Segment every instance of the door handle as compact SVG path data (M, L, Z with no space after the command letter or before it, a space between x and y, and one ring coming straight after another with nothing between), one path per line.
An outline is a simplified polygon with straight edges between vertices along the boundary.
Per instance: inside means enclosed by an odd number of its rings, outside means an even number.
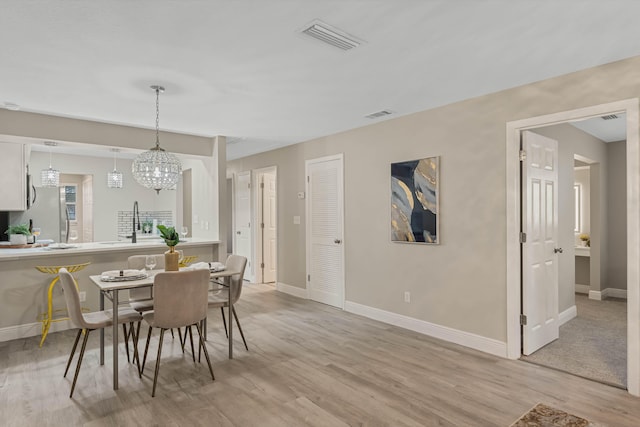
M334 243L339 244L341 243L341 240L340 239L336 239L335 238Z
M554 253L563 253L563 249L561 248L554 248Z
M235 232L239 235L241 234L241 231L239 231Z

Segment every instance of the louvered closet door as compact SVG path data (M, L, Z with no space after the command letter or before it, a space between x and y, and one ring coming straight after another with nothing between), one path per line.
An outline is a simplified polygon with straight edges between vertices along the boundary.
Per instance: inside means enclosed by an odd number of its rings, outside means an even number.
M343 232L343 164L342 155L307 161L306 169L307 173L307 286L309 299L341 308L344 306L344 255Z

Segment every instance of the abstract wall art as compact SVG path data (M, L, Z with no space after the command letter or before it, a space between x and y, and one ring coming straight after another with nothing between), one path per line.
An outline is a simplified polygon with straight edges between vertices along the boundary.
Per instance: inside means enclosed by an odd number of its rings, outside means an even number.
M391 240L395 242L408 242L428 244L439 244L439 226L438 222L439 200L439 157L429 157L422 159L395 163L391 163Z

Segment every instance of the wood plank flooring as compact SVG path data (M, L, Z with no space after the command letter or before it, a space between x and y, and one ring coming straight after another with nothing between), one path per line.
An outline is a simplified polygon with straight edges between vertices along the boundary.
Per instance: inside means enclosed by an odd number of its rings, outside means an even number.
M73 399L68 398L72 377L61 377L75 334L71 331L50 334L42 349L38 348L39 337L0 343L0 425L7 426L305 426L508 426L538 402L543 403L608 426L638 426L640 418L640 400L619 389L525 362L502 359L348 313L328 306L282 294L267 285L246 285L237 308L251 351L245 351L236 332L235 359L228 360L219 311L211 310L208 324L209 344L216 380L212 382L205 364L193 364L190 354L183 355L177 341L166 335L156 398L150 396L158 337L152 340L149 361L142 380L138 378L135 368L126 362L126 356L121 345L120 390L112 391L111 352L107 347L105 366L98 364L98 333L92 334Z

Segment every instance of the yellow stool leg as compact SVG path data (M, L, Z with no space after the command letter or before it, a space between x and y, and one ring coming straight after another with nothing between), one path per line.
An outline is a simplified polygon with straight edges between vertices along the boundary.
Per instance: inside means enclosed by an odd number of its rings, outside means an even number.
M52 297L53 289L55 284L59 280L59 276L56 276L51 282L48 291L48 306L47 317L41 321L43 322L42 330L42 336L41 340L40 345L41 348L48 334L52 319Z

